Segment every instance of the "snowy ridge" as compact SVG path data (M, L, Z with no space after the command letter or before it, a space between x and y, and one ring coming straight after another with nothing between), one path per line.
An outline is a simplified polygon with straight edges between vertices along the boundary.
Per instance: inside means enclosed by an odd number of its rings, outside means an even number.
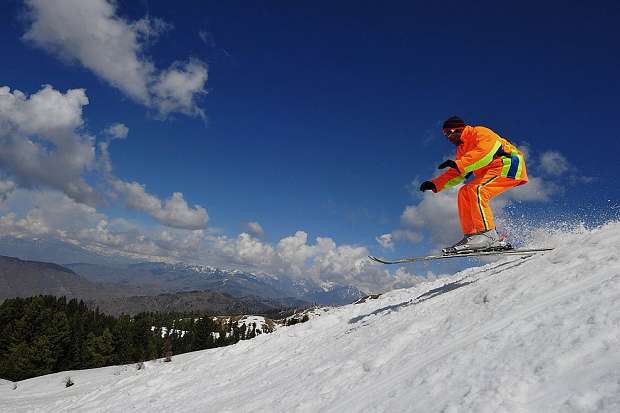
M0 385L0 404L5 412L41 411L52 412L62 411L115 412L121 411L178 412L212 411L233 412L362 412L453 412L466 411L487 412L620 411L620 223L611 223L595 230L578 233L561 233L544 240L546 245L557 246L554 251L525 259L510 257L411 288L392 291L359 304L324 309L305 323L283 328L231 346L174 356L172 362L150 361L142 371L129 365L60 373L18 382L17 389ZM76 385L65 389L63 379L69 375Z

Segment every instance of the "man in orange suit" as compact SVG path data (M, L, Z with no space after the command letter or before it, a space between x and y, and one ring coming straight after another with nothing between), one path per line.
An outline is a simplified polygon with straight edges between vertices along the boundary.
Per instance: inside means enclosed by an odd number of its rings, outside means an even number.
M489 201L496 196L510 189L528 182L523 154L512 144L489 129L481 126L468 126L460 117L452 116L443 123L443 133L450 142L457 146L455 160L446 160L437 169L449 169L441 175L430 181L423 182L420 187L421 191L431 190L435 193L462 183L473 174L474 178L459 189L458 196L458 209L461 226L464 236L459 242L443 250L445 254L495 249L505 249L511 246L501 239L496 231L492 213L489 207Z

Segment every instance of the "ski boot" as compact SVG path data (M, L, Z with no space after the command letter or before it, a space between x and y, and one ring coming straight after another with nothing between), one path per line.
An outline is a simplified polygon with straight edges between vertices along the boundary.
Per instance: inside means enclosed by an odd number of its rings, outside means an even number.
M512 246L506 241L505 237L500 237L494 229L488 231L477 234L474 234L466 236L461 240L452 246L447 248L442 249L443 254L454 254L487 251L499 251L512 249Z

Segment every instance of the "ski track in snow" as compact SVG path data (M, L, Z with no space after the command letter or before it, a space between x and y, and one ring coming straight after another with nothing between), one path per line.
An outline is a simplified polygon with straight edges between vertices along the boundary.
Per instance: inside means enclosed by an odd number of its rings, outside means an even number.
M620 222L579 234L562 234L553 241L557 250L524 259L507 258L412 288L392 291L362 304L319 310L320 315L308 322L284 328L232 346L175 356L170 364L156 361L145 363L145 369L137 370L134 365L58 373L19 382L15 391L12 383L0 383L0 409L4 412L192 412L203 411L234 412L576 412L620 412ZM70 376L76 385L65 389L64 378Z

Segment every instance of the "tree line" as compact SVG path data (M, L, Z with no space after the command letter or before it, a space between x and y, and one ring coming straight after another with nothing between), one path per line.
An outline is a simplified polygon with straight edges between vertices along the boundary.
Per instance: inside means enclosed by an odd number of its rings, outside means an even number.
M104 367L110 365L125 364L155 359L193 351L229 345L256 335L255 326L239 326L233 322L224 325L217 323L208 315L193 313L164 313L144 312L131 317L126 315L115 317L101 313L97 308L91 309L81 300L39 295L34 297L9 299L0 304L0 378L16 381L60 371Z

